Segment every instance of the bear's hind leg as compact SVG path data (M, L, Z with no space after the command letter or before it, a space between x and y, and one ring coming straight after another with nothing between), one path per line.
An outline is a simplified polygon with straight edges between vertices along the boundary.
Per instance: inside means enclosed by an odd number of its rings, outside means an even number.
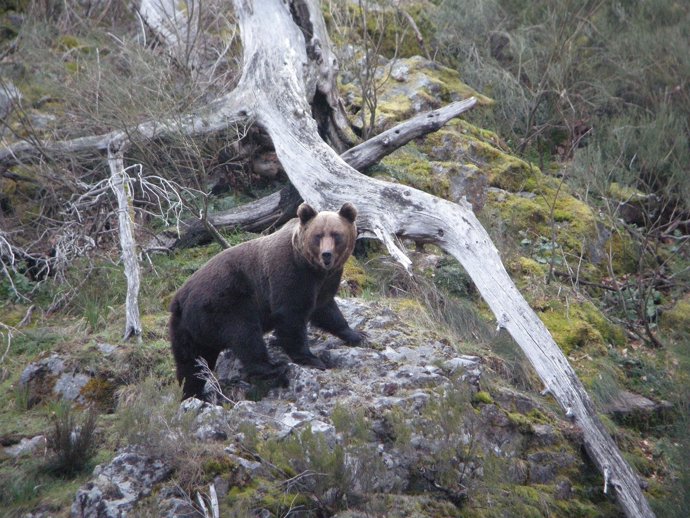
M230 322L226 324L226 332L233 333L231 350L240 359L244 371L249 379L265 380L270 381L272 386L281 387L286 387L290 384L287 375L287 366L284 362L273 362L268 353L263 337L263 332L258 318L245 314L246 319L242 321L242 325L234 325Z
M183 383L183 400L191 397L195 397L199 399L205 399L204 394L205 381L201 367L198 363L199 358L203 358L211 371L214 369L220 351L214 349L197 347L193 350L197 351L197 356L185 356L185 358L179 358L175 355L177 367L177 376L178 382Z

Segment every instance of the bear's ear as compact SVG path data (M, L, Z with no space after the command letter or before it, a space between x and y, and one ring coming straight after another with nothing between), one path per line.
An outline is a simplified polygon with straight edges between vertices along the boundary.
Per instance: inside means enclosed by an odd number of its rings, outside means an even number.
M357 215L357 210L353 204L349 202L345 202L339 210L338 214L347 220L351 223L354 223Z
M309 221L315 217L317 213L310 205L304 202L298 207L297 213L297 217L298 216L302 225L306 224Z

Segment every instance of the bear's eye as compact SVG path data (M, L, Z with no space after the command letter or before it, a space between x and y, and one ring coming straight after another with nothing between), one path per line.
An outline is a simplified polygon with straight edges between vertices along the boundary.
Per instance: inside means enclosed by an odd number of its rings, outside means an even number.
M312 238L312 244L314 245L318 245L322 239L324 235L321 233L317 234L315 234Z
M340 244L342 244L341 243L343 239L342 235L338 233L332 233L331 236L336 246Z

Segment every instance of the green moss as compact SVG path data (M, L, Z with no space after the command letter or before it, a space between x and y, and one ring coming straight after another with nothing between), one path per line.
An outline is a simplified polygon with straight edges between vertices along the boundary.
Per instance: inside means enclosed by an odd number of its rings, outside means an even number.
M536 198L529 198L521 196L507 195L500 201L490 194L489 199L492 204L498 207L502 218L513 228L523 230L530 229L532 234L541 235L547 235L548 229L545 225L549 216L549 209L543 201Z
M597 505L591 502L585 501L578 499L574 499L562 500L558 499L552 503L561 513L557 514L571 518L595 518L601 516L609 516L613 515L617 512L610 509L606 509L611 506L605 506Z
M541 186L542 177L541 173L537 168L522 160L512 156L499 153L488 165L487 171L489 179L489 186L496 187L511 192L520 192L524 191L533 192L537 192Z
M567 258L575 258L589 255L590 249L586 244L597 242L598 238L596 220L593 212L587 205L562 190L560 192L548 185L548 180L544 178L544 184L539 188L540 193L535 195L504 193L489 193L489 205L496 208L510 229L527 236L526 248L532 252L533 257L545 263L550 261L551 255L555 254L557 266L562 264L564 252ZM544 244L548 244L549 250L545 249ZM555 233L555 240L550 238Z
M393 61L380 70L377 77L388 77L391 73L391 68L395 71L404 71L402 81L391 79L385 81L377 95L377 128L382 129L389 128L396 123L409 118L421 110L436 108L443 104L464 99L474 95L481 105L492 104L492 100L482 95L464 83L456 71L418 56ZM361 105L361 99L357 98L361 94L354 83L343 85L343 90L355 96L355 105Z
M212 479L217 476L234 472L237 468L237 466L229 457L223 456L221 457L212 457L204 460L202 466L205 477Z
M609 186L608 193L610 197L617 201L626 202L646 199L648 196L644 193L634 188L622 185L616 182L612 182Z
M588 301L569 300L567 304L556 300L549 300L546 305L540 317L566 355L570 354L576 349L582 349L591 355L604 355L607 351L606 344L619 345L625 344L625 336L623 330L608 321L598 308Z
M589 323L578 320L574 321L562 313L554 311L550 311L541 314L542 320L549 330L554 339L566 355L571 354L575 348L583 348L591 344L598 348L603 344L603 339L599 333L598 335Z
M637 249L632 239L625 235L615 232L607 242L607 253L610 257L612 266L614 271L620 274L630 273L634 273L638 270Z
M530 418L518 412L507 412L506 415L511 423L516 426L519 431L523 433L530 433L532 430L532 424Z
M284 486L278 481L273 481L260 478L255 478L251 484L240 486L232 486L225 498L225 502L229 504L233 512L231 516L247 516L254 515L258 509L266 509L274 516L283 516L296 506L306 510L313 509L314 503L306 495L286 491Z
M348 291L352 295L357 295L361 294L363 290L371 285L371 282L367 278L366 272L356 257L351 256L345 264L344 266L342 280L347 286Z
M57 43L58 47L63 50L69 50L73 49L78 48L82 45L77 37L72 35L63 35L58 38Z
M479 391L472 396L472 402L476 404L493 404L494 400L488 392L484 391Z
M413 145L407 145L383 159L379 167L371 170L377 176L384 175L398 182L442 197L447 198L450 190L450 182L447 174L443 174L443 168L435 168L433 163Z
M663 312L661 318L660 326L664 331L673 333L690 332L690 294L686 294L684 298L676 302L676 304L670 309Z
M94 404L100 409L104 411L109 411L114 410L116 403L115 393L116 387L114 383L106 379L95 377L89 380L82 388L80 393L87 401Z
M360 4L353 2L329 2L322 5L322 11L331 37L338 47L355 42L361 44L364 36L363 30L366 26L369 45L376 45L376 53L391 58L395 56L402 58L423 54L425 50L418 42L414 33L409 26L408 20L402 16L398 9L387 8L381 5L365 4L364 12ZM405 12L411 16L424 41L433 41L436 29L429 17L429 4L412 3L405 6Z
M552 421L542 412L538 408L534 408L526 414L532 423L541 424L547 424Z
M509 263L508 267L512 273L521 274L530 277L536 277L543 278L546 276L547 270L546 266L531 258L520 256Z

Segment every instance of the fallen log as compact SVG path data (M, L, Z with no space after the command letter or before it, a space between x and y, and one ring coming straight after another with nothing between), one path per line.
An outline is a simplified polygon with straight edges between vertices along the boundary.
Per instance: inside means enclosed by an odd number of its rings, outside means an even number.
M341 158L352 167L360 172L377 163L384 157L414 139L439 129L450 121L476 105L476 99L472 97L465 100L453 103L442 108L423 113L388 130L356 146L341 154ZM210 221L215 228L236 228L250 232L261 232L279 226L295 215L297 207L302 199L291 185L277 192L245 205L209 215ZM190 223L179 238L172 245L172 249L181 249L210 242L212 237L202 222L195 220Z
M234 124L256 124L271 137L277 155L292 184L302 198L319 210L338 207L346 201L355 201L359 210L358 226L366 236L380 239L394 257L407 268L410 262L399 240L405 238L437 244L460 262L497 318L499 328L505 328L519 345L550 393L570 419L582 429L585 447L591 459L603 475L602 486L615 488L616 497L625 515L636 518L654 516L640 488L639 480L602 424L590 399L574 371L546 328L519 292L506 271L492 242L467 202L453 203L413 188L367 177L348 164L333 148L341 149L348 133L336 89L337 62L333 56L318 0L233 0L243 43L244 61L242 77L235 90L210 104L204 114L195 114L177 123L149 122L139 125L134 132L115 132L99 137L86 137L63 143L22 143L0 150L0 163L11 164L33 157L49 158L49 154L91 150L106 151L111 142L129 138L163 138L167 135L183 133L190 136L227 130ZM363 153L353 152L353 160L362 159ZM331 139L332 147L325 142L324 137ZM268 220L276 217L270 209Z
M499 326L511 334L521 348L548 390L569 417L582 428L586 451L604 477L602 486L615 488L617 500L628 517L651 517L653 513L641 490L639 480L602 424L590 399L574 371L546 328L518 291L501 262L498 252L467 202L452 203L416 189L367 177L348 165L319 135L317 126L311 115L302 71L319 63L311 63L306 51L304 36L300 28L308 25L316 30L320 25L311 22L322 15L317 0L299 1L300 9L293 9L294 16L307 12L308 19L294 19L289 7L278 0L234 0L234 6L239 19L244 53L244 71L236 90L244 97L246 109L255 121L272 139L278 157L292 183L305 200L320 210L339 206L346 201L355 201L359 210L358 226L368 234L383 241L392 255L408 268L410 262L397 239L404 237L435 243L457 259L473 280L482 296L496 316ZM311 39L318 39L322 49L328 45L328 35L312 30ZM266 34L265 27L271 27L270 37Z

